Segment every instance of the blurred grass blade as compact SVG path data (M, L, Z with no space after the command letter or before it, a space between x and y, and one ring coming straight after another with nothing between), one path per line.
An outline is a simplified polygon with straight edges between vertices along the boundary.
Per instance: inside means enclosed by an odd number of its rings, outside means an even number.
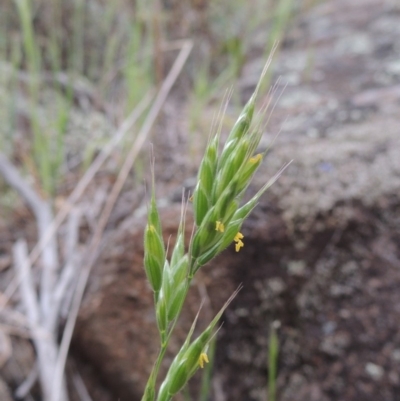
M268 401L276 401L276 387L277 369L279 350L279 341L277 333L277 329L281 326L279 321L274 321L271 326L269 342L268 359Z

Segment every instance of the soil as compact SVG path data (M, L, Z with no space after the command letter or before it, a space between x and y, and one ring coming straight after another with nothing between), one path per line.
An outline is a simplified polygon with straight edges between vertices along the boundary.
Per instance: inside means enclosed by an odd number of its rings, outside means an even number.
M274 67L273 82L280 76L274 99L276 105L261 145L264 150L281 131L249 192L254 192L283 165L292 159L292 163L264 197L243 228L245 247L237 254L232 248L201 270L193 285L170 355L178 349L201 301L205 301L198 326L202 328L240 283L244 287L224 315L217 343L210 399L217 401L234 400L263 401L267 399L269 331L273 322L279 321L278 401L400 400L400 212L400 124L400 8L396 1L370 0L329 0L311 8L298 18L283 42ZM91 277L74 338L71 361L81 373L94 400L139 400L158 345L152 299L142 267L144 225L146 220L143 193L133 195L126 190L106 235L101 255ZM164 112L155 140L157 180L165 239L173 243L179 223L181 187L193 185L194 165L185 137L186 122L175 117L184 114L185 106L179 93L175 93ZM255 45L254 56L242 71L241 89L244 99L253 90L264 62L261 49ZM134 212L130 199L142 204ZM187 231L189 237L191 216L189 211Z

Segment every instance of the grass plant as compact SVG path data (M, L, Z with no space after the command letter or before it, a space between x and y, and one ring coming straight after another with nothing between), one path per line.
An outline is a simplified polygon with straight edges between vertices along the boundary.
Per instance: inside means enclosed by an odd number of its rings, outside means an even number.
M145 252L144 259L144 267L148 280L153 291L157 324L160 338L160 350L145 389L142 401L170 401L174 395L183 390L192 376L209 361L208 351L215 336L218 323L224 311L236 293L229 299L203 332L194 341L192 338L197 319L195 319L185 341L175 357L159 389L155 388L161 364L193 279L198 270L232 244L238 253L245 244L244 236L240 231L244 221L256 206L261 196L279 176L280 172L269 181L245 204L241 202L245 192L265 156L266 152L256 153L263 130L263 115L265 110L255 116L255 106L258 93L271 59L269 59L255 91L237 119L221 151L220 146L221 124L215 128L216 132L210 137L198 173L197 184L191 198L194 212L195 228L187 252L185 248L185 212L187 205L183 204L180 224L171 258L167 260L167 253L163 239L162 227L156 201L154 177L154 167L151 198L148 208L148 220L144 237Z

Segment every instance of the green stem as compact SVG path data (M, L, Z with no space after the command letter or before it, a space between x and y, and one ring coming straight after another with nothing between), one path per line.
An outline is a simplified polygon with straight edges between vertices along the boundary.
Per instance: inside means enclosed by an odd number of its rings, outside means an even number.
M147 383L145 389L143 396L141 401L154 401L155 397L156 380L158 376L160 367L165 355L168 345L176 324L178 320L181 313L184 302L182 302L182 306L172 324L167 336L163 342L161 343L161 347L156 360L154 364ZM191 278L188 277L186 289L185 294L185 300L191 283Z
M156 381L160 367L166 351L169 339L169 337L168 337L166 342L165 343L161 345L161 348L158 355L155 363L150 374L142 399L142 401L153 401L155 397L155 391Z

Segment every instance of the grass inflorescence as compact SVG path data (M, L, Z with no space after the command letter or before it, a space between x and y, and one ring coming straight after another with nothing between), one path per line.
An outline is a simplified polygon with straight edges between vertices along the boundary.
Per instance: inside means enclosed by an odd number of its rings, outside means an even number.
M148 211L148 220L145 232L145 246L144 267L154 295L157 323L161 342L160 352L146 387L142 401L168 401L186 386L189 380L199 368L203 368L208 361L207 351L215 335L217 323L225 309L236 294L229 299L203 332L193 341L192 337L197 318L195 319L184 343L172 362L164 380L157 393L156 382L159 368L194 276L200 268L218 255L232 243L238 253L245 245L245 240L241 230L242 224L256 206L261 196L279 176L280 171L270 180L246 203L241 203L246 190L264 158L266 152L257 153L263 129L262 114L256 117L255 111L257 96L271 59L269 59L253 94L241 112L221 151L220 140L221 125L216 129L216 133L210 137L198 171L197 184L191 198L194 212L195 230L190 240L188 251L185 253L185 204L184 204L176 242L169 261L163 240L162 228L155 197L154 172L151 198Z

